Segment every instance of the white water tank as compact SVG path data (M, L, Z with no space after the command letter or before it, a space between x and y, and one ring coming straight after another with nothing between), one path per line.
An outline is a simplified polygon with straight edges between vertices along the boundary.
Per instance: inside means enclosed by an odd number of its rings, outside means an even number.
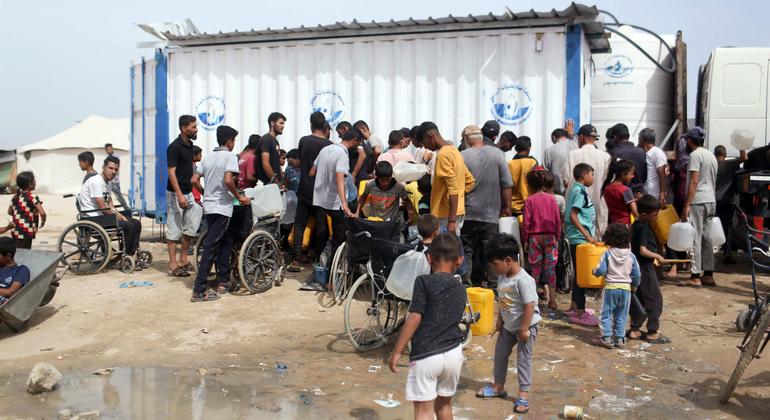
M674 76L660 69L632 44L617 34L610 36L611 54L593 54L594 70L591 95L591 120L601 137L600 144L604 146L606 130L617 123L623 123L628 126L632 142L636 143L638 134L643 128L650 127L655 129L657 136L656 141L660 144L674 121ZM672 68L672 60L666 47L654 36L627 26L620 26L619 31L630 38L665 68ZM675 40L675 35L660 35L673 50Z

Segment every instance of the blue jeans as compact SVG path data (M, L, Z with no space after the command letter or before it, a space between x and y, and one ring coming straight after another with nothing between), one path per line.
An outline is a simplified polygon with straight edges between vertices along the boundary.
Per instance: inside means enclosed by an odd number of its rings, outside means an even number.
M630 291L617 289L605 289L600 322L602 334L602 337L625 337L625 328L628 317L631 295Z

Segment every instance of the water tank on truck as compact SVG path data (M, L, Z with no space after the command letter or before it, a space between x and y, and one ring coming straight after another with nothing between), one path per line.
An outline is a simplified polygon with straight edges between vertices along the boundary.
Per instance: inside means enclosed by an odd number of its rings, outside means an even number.
M636 143L638 134L643 128L650 127L655 129L659 145L674 122L674 75L662 70L631 43L617 34L610 36L611 53L593 55L594 69L591 92L591 121L603 138L608 128L618 123L623 123L628 126L632 142ZM642 48L664 68L672 68L672 59L666 46L656 37L628 26L621 26L617 29ZM675 42L675 35L660 35L672 49Z

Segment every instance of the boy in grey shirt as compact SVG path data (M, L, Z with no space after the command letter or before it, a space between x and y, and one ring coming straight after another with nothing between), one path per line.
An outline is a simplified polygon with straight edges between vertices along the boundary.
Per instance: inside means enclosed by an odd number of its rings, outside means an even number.
M509 356L514 346L517 346L517 363L519 392L514 404L514 413L523 414L528 412L528 397L531 380L533 347L538 332L537 325L541 318L538 306L538 297L534 280L521 266L519 260L519 246L513 236L506 234L496 234L487 246L487 259L499 276L497 288L500 308L496 329L499 333L495 349L494 362L494 384L487 384L475 394L479 398L506 397L505 386Z

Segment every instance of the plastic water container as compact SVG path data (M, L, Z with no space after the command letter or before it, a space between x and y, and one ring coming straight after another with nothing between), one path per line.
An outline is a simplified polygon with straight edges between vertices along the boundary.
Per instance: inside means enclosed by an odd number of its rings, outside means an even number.
M283 194L282 198L283 202L283 206L281 212L281 224L293 224L295 220L297 206L298 202L298 198L297 194L293 191L288 191Z
M583 288L602 288L604 285L604 277L597 277L592 274L593 269L598 266L602 255L608 248L602 244L596 245L587 242L576 247L576 265L577 285Z
M493 332L495 327L495 309L494 311L495 299L494 292L490 289L475 287L467 288L467 294L473 311L480 314L479 320L475 323L471 325L471 331L474 336L487 336Z
M726 242L726 239L721 222L721 221L718 217L714 216L707 219L704 228L704 237L710 239L712 246L720 246Z
M738 150L747 150L751 149L754 143L755 136L750 130L744 129L735 129L730 136L731 140L731 144Z
M678 222L671 225L667 242L668 249L669 248L676 251L685 252L690 250L693 246L695 235L695 228L688 222Z
M401 299L407 300L411 300L415 280L419 275L430 274L430 266L424 252L413 250L400 255L395 261L386 282L386 287L392 294Z
M665 209L661 209L658 214L656 221L652 224L652 228L658 243L663 244L667 243L671 226L680 220L678 214L673 206L669 205Z
M393 175L397 182L406 183L417 181L423 177L424 175L428 173L428 166L424 164L420 164L403 161L399 161L393 168Z
M258 218L278 214L282 211L283 205L283 200L280 193L280 187L276 184L267 184L269 185L258 187L245 189L244 194L251 199L251 204L254 221L256 222Z

